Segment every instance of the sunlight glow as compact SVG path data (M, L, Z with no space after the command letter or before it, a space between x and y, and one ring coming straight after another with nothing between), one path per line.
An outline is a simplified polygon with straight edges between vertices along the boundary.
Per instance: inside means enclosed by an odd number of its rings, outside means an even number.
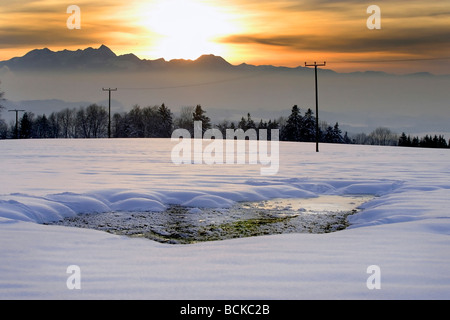
M140 8L141 20L139 24L148 29L153 35L151 41L151 46L149 54L156 57L162 57L168 60L177 58L188 59L195 59L204 54L226 55L226 47L215 40L236 31L237 27L233 23L230 15L225 11L208 3L198 0L159 0L159 1L146 5Z

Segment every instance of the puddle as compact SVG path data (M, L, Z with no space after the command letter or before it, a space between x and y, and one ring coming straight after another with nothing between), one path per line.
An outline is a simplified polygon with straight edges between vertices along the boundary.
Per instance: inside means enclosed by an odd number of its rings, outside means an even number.
M274 234L295 233L326 233L339 231L348 227L347 216L357 212L360 205L372 199L374 196L361 196L321 196L316 198L298 199L277 199L255 202L241 202L227 209L193 208L178 206L172 206L162 212L113 212L93 214L85 214L63 220L52 224L100 230L120 235L125 235L133 237L142 237L164 243L185 244L207 241L212 241Z

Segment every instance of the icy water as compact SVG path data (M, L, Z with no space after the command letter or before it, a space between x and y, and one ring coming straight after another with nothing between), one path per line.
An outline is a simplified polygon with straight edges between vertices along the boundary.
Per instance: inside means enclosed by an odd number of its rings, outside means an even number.
M236 238L289 233L327 233L342 230L348 227L347 216L357 212L360 205L374 197L371 196L321 196L316 198L298 199L275 199L266 201L237 203L233 207L225 209L197 208L191 208L179 206L171 206L163 212L114 212L78 215L52 224L100 230L115 234L146 238L163 243L180 244L186 244L205 241L212 241Z

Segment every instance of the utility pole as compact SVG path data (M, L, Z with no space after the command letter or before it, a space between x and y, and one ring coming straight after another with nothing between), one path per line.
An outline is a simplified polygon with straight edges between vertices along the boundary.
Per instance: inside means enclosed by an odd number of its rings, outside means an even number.
M108 91L109 93L109 113L108 130L108 138L111 138L111 91L117 91L117 88L113 89L109 88L108 89L102 88L103 91Z
M317 67L320 66L326 66L326 62L325 62L322 64L317 64L317 62L314 62L314 64L307 64L305 61L305 67L315 66L315 87L316 107L316 152L319 152L319 126L318 107L318 88L317 71Z
M13 110L7 110L10 112L15 112L16 114L16 122L15 126L16 138L19 139L18 122L18 113L21 112L25 112L25 110L19 110L15 109Z

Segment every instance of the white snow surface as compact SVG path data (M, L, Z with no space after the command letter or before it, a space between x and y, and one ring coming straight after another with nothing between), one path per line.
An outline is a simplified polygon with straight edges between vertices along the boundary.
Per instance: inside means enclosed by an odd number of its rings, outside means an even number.
M171 150L176 143L166 139L104 139L100 140L36 140L0 141L0 299L450 299L450 150L348 145L321 144L319 153L315 153L315 144L280 142L280 172L274 176L260 176L260 165L209 165L192 164L176 165L171 162ZM163 211L170 203L190 206L194 212L204 207L227 208L237 201L252 201L279 198L303 198L324 195L346 195L368 194L377 196L362 206L362 211L350 217L351 227L343 231L326 234L285 234L182 245L163 244L144 239L114 235L99 231L41 224L84 213L119 211ZM79 265L81 273L81 289L69 290L66 284L69 265ZM366 269L373 264L379 266L381 289L369 289L366 282L371 275Z

